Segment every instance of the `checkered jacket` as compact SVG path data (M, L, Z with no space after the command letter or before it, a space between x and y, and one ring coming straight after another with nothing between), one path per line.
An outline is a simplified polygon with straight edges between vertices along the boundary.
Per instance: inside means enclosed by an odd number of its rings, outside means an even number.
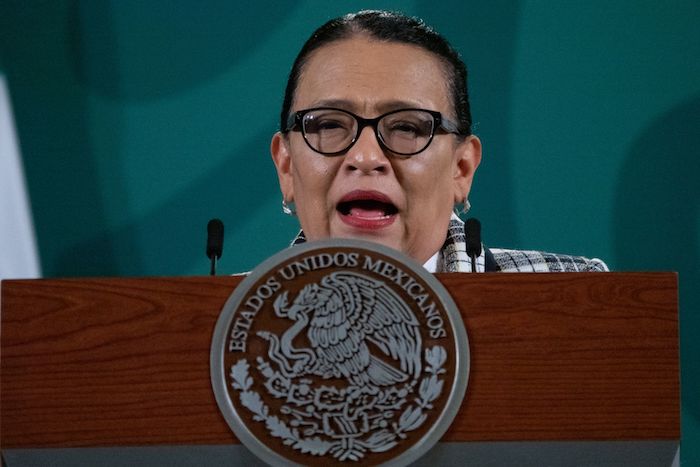
M535 251L500 249L483 247L480 255L476 260L476 272L601 272L608 271L606 264L599 259L590 259L583 257L557 254ZM447 237L438 257L436 272L472 272L471 260L466 252L466 238L463 221L453 214L449 224ZM293 245L302 243L307 240L301 231L292 243Z

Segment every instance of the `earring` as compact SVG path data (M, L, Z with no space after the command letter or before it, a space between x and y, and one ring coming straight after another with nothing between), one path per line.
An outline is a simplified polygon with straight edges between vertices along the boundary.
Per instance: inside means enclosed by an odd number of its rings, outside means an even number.
M458 215L467 214L470 209L471 209L471 205L468 199L466 198L465 198L464 202L456 206L456 212Z
M296 211L295 206L293 202L287 203L287 202L283 197L282 204L282 210L284 214L292 216L296 216Z

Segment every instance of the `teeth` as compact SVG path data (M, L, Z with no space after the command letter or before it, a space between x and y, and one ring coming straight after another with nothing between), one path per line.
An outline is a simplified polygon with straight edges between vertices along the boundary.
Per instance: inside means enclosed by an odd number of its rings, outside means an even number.
M357 200L353 201L343 202L338 205L338 210L343 214L361 218L372 219L382 219L387 218L396 213L397 211L394 205L372 200Z
M355 208L349 210L349 215L356 217L367 219L381 219L389 217L389 215L382 211L371 211Z

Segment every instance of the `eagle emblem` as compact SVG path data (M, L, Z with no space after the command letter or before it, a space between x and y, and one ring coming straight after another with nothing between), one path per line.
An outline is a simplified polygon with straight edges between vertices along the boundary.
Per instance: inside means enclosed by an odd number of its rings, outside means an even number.
M294 323L279 340L276 335L263 331L257 333L270 342L269 356L278 366L284 376L293 377L302 374L309 374L327 378L344 378L353 387L375 392L384 387L390 387L417 377L421 370L421 339L418 321L408 306L384 283L353 272L334 272L322 278L321 282L306 285L299 293L290 306L288 302L288 292L284 292L273 302L276 316L291 319ZM305 331L311 347L295 348L293 341L301 331Z
M329 462L376 464L396 459L402 464L413 461L440 438L456 413L466 384L465 355L469 346L458 347L457 338L466 337L456 308L433 275L396 260L388 249L363 242L343 241L342 247L322 242L293 249L276 264L271 257L263 271L252 273L231 296L217 324L212 347L212 381L219 406L240 440L268 462L292 462L309 465ZM348 251L348 242L356 248Z

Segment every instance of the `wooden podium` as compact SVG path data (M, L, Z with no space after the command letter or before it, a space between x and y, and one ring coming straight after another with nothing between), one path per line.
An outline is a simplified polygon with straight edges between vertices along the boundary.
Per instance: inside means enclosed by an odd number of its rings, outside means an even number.
M471 369L466 397L454 422L438 446L466 462L479 455L498 464L498 459L510 459L521 465L538 465L549 448L560 465L577 465L577 460L610 458L637 465L671 465L680 437L679 366L677 276L672 273L562 273L552 274L437 274L462 311L470 341ZM1 282L0 446L8 466L29 465L46 454L55 460L56 453L75 455L67 463L101 453L119 466L120 451L139 456L146 452L167 460L167 447L179 447L179 460L185 448L200 455L220 456L230 464L252 460L248 452L240 446L219 412L210 384L209 357L212 334L218 314L241 277L189 278L12 280ZM426 456L432 464L447 459L439 450ZM196 457L201 465L216 463ZM229 458L235 450L241 457Z

